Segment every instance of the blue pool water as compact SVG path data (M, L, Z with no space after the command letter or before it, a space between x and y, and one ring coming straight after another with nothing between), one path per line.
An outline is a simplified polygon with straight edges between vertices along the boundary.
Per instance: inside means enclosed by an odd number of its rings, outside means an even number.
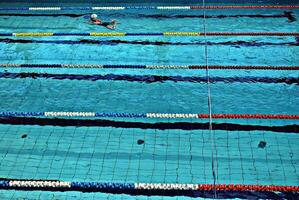
M208 129L196 128L200 123L207 123L208 119L140 119L110 118L106 123L87 125L50 122L32 124L19 120L15 124L3 117L0 122L0 178L17 179L41 179L46 180L169 183L213 183L211 151L214 151L218 184L299 185L299 153L298 120L213 119L216 124L228 123L242 126L233 130L223 127L213 131L214 139ZM143 113L208 113L207 90L207 82L173 81L162 81L144 82L139 80L146 76L158 76L205 77L207 73L203 70L168 69L158 70L130 69L96 69L0 68L0 111L13 111L24 112L41 111ZM205 42L203 37L166 37L162 36L144 37L85 37L66 36L64 37L0 37L0 64L121 64L144 65L193 65L205 63ZM259 114L299 114L299 92L298 83L299 75L297 71L233 70L210 70L210 77L222 77L226 80L211 82L212 113ZM208 64L213 65L242 65L299 66L298 37L250 37L214 37L207 37L208 45ZM126 11L100 11L96 13L104 20L118 19L120 23L116 32L203 32L202 10L182 11L124 10ZM285 10L207 10L207 32L298 32L299 21L291 21L283 15ZM19 13L0 11L0 32L111 32L105 28L87 24L87 16L92 12L86 11L72 11L76 16L63 15L71 12L46 12L49 16L40 16L41 12L23 11ZM0 190L0 199L103 199L191 199L191 197L132 196L121 194ZM138 81L129 79L115 80L69 79L69 75L108 75L139 77ZM4 76L9 73L22 74L38 73L42 74L63 75L61 79L41 77L20 77ZM295 82L268 83L257 81L257 77L272 78L294 78ZM286 127L295 124L293 132L282 128L278 131L270 127ZM174 122L186 122L189 126L176 128ZM168 128L151 125L160 123L168 124ZM262 140L267 143L265 148L257 147ZM294 17L299 18L299 10L292 10ZM144 140L144 144L138 145L137 140ZM19 14L34 14L38 16L25 16ZM2 8L9 5L2 3ZM245 129L250 124L253 128ZM192 122L195 128L190 128Z

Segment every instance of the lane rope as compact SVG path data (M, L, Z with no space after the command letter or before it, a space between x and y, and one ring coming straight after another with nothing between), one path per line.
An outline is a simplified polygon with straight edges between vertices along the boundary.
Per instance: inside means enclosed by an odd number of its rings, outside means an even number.
M297 5L280 5L282 6L276 5L265 5L257 6L251 5L253 6L204 6L206 7L200 6L190 6L190 9L299 9L299 6Z
M105 6L83 7L61 7L57 6L49 7L0 7L0 11L66 11L83 10L87 11L92 10L113 10L111 11L118 10L197 10L208 9L212 10L231 9L299 9L299 5L264 5L256 6L258 5L238 6L198 6L194 5L196 6Z
M88 191L99 191L107 189L112 191L115 190L121 191L136 190L159 190L163 191L167 190L180 191L188 190L195 191L209 191L213 190L214 186L213 184L182 184L174 183L176 184L164 183L125 183L103 182L95 182L63 181L58 181L36 180L0 180L0 189L16 189L20 190L29 189L35 190L50 189L59 190L63 189L71 191L71 190ZM218 191L255 191L264 192L268 191L275 192L299 192L299 186L293 186L271 185L254 185L236 184L238 185L230 184L216 184L214 188Z
M211 115L207 114L185 113L119 113L97 112L21 112L9 111L7 112L0 112L0 117L30 117L28 116L35 117L87 117L96 118L103 117L107 118L111 117L116 118L168 118L166 119L174 118L205 119L209 119ZM295 120L299 120L299 115L277 114L212 114L212 118L219 119L276 119Z
M117 68L124 69L186 69L203 70L207 69L205 65L180 65L182 66L176 65L110 65L90 64L0 64L0 68L88 68L111 69ZM235 70L299 70L299 66L256 66L234 65L230 66L222 65L209 65L209 69Z
M293 36L297 37L299 36L299 32L208 32L204 33L200 32L155 32L151 33L143 32L145 33L140 32L136 33L116 32L97 32L83 33L73 32L75 33L69 32L64 33L44 32L15 32L11 33L0 33L0 36L4 36L8 37L12 36L17 37L44 37L57 36L61 37L68 36L83 36L106 37L113 37L136 36L150 36L148 37L155 36L183 36L187 37L196 36Z

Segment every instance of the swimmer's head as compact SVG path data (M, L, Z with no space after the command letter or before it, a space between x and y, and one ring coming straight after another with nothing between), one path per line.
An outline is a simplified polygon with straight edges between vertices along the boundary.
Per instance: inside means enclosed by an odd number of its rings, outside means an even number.
M97 15L95 14L93 14L89 17L93 20L96 20L97 19Z

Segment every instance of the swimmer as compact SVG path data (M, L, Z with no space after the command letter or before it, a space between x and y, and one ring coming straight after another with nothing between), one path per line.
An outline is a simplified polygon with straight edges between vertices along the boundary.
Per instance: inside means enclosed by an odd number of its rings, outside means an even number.
M98 19L96 14L92 14L90 18L92 24L100 25L105 27L109 29L115 29L117 24L119 23L115 20L110 21L112 22L103 22L102 20Z
M289 22L293 22L297 20L295 16L294 17L293 12L285 11L284 12L284 16L286 16L288 18Z

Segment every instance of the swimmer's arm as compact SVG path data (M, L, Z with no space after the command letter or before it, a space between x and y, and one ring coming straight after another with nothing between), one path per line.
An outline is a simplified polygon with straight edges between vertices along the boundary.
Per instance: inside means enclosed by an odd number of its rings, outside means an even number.
M107 25L106 28L113 30L115 29L115 26L113 25Z
M115 29L117 24L121 24L119 23L115 20L112 20L109 25L106 26L106 28L111 29Z

